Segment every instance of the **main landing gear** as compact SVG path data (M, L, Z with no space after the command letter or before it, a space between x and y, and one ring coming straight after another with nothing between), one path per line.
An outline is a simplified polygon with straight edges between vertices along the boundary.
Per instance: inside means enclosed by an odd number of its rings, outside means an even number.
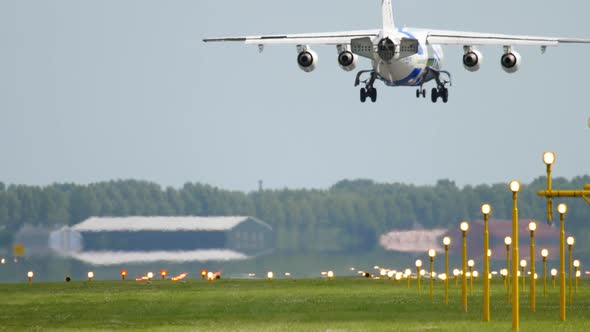
M432 88L430 95L430 99L434 103L438 102L438 98L442 99L443 103L449 102L449 89L445 86L449 83L451 83L451 74L446 71L441 71L430 68L428 68L429 72L428 71L427 77L429 77L428 81L432 80L436 80L436 88ZM426 90L420 86L416 91L416 98L426 98ZM440 75L444 74L449 77L449 81L441 80Z
M451 77L449 72L443 71L434 71L435 80L437 84L437 88L432 88L431 93L431 102L436 103L439 97L442 99L443 103L447 103L449 95L448 89L445 84L450 83ZM440 76L441 73L448 76L449 80L441 80Z
M370 73L370 77L366 80L361 82L365 84L365 88L360 88L360 100L363 104L369 97L373 103L377 101L377 90L374 86L374 83L377 78L377 75L374 70L367 70L358 72L355 81L355 86L357 86L361 83L360 76L365 73Z

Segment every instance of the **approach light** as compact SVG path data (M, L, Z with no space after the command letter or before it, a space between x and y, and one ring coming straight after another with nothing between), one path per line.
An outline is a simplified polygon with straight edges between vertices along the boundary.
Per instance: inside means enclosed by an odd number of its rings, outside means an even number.
M572 238L571 236L567 238L567 243L569 246L573 246L575 244L575 240L573 236Z
M460 227L461 231L465 232L468 231L469 227L469 226L468 222L464 222L466 221L462 222L461 221Z
M270 270L267 274L267 278L268 280L272 280L274 277L274 273L271 271Z
M481 212L485 215L487 215L491 213L491 206L488 204L483 204L481 207Z
M94 273L91 271L87 273L88 281L91 282L92 282L92 281L94 277Z
M553 268L555 269L551 269L551 276L555 277L556 276L558 272L557 269Z
M525 261L524 259L520 261L520 266L523 268L527 266L527 264L526 259Z
M428 252L429 257L434 258L436 255L436 253L435 249L430 249Z
M6 259L4 258L3 257L0 261L1 264L5 264L6 263Z
M328 270L327 276L329 280L332 280L334 277L334 272L330 270L329 272Z
M419 268L422 266L422 261L419 259L415 261L415 265L418 269Z
M573 262L573 266L577 268L581 267L580 266L580 261L578 260L574 260Z
M120 271L121 276L122 280L125 280L127 275L127 271L124 269Z
M519 192L520 188L520 182L515 180L514 180L509 183L510 190L514 193L515 193Z
M528 226L529 230L531 231L535 231L537 228L537 224L533 221L531 221Z
M511 245L512 241L512 240L510 236L506 236L504 240L505 245Z
M208 271L206 269L202 269L201 272L202 279L205 279L207 277Z
M471 260L468 260L468 266L470 267L474 267L474 263L475 263L473 259L469 259Z
M566 204L564 203L560 203L559 205L558 203L557 209L560 214L564 214L567 213L567 209L568 209Z
M555 155L553 152L549 151L545 152L544 151L543 158L543 162L547 165L552 165L555 161Z
M547 258L549 253L550 252L546 249L542 249L541 251L541 255L543 258Z
M154 275L153 272L148 272L147 275L149 281L151 281Z
M456 277L460 275L461 273L459 269L454 269L453 271L453 275Z
M451 243L451 238L447 236L443 238L443 243L445 246L449 246Z

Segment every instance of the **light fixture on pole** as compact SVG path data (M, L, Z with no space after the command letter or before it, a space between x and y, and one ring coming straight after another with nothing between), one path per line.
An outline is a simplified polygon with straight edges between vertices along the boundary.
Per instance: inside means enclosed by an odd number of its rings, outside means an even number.
M489 258L490 254L489 243L488 217L491 212L492 208L489 204L483 204L481 207L481 211L484 217L484 273L484 283L483 316L483 321L490 321L490 282L489 274L490 276L489 265Z
M507 275L506 273L507 284L506 282L507 297L506 302L509 303L511 302L510 295L511 282L510 281L511 268L510 259L510 248L512 241L511 237L507 235L504 239L504 242L506 246L506 267Z
M92 282L92 281L94 277L94 273L91 271L87 273L88 281L88 282Z
M536 285L536 281L534 277L535 275L535 261L534 238L534 234L537 227L537 222L531 221L528 226L530 233L530 274L531 272L530 279L530 306L531 312L536 312L536 291L535 287Z
M522 289L523 293L525 291L526 279L526 269L527 263L524 259L520 261L521 272L522 276Z
M573 264L575 271L575 291L577 294L578 284L579 272L580 262L579 260L575 260L574 259Z
M433 275L434 259L436 255L436 253L435 249L430 249L428 252L428 253L430 260L430 296L431 300L433 298L433 294L434 280Z
M451 238L447 236L443 238L443 242L445 249L445 276L446 278L444 279L445 283L445 304L448 304L448 289L449 269L449 247L451 243Z
M547 249L543 249L542 248L541 253L543 264L543 290L544 298L546 298L546 283L547 279L546 270L546 265L547 259L549 252Z
M582 190L555 190L552 188L551 167L555 160L555 154L552 152L545 152L543 155L543 161L547 166L547 186L546 190L538 191L538 196L546 197L547 201L547 219L551 223L553 214L552 207L552 203L553 197L580 197L584 199L590 205L590 184L585 184Z
M474 295L473 294L473 279L474 279L473 275L473 271L474 265L475 263L473 259L470 259L468 262L469 271L470 275L470 296Z
M407 288L410 288L411 274L411 269L407 268L404 273L404 274L407 279Z
M460 274L461 276L461 271L458 269L454 269L453 271L453 275L455 279L455 286L458 286L458 278Z
M420 295L421 291L421 273L422 261L418 259L418 260L415 261L415 264L417 272L417 282L418 292Z
M573 257L573 247L575 243L575 238L571 236L567 238L567 242L569 254L569 264L568 262L569 270L569 303L571 306L573 302L572 293L572 279L573 281L572 271L573 261L572 263Z
M469 228L469 224L467 222L463 222L459 225L462 232L462 298L463 312L467 312L468 308L467 307L467 282L466 278L467 260L467 232Z
M520 189L520 182L515 180L510 182L509 187L512 193L513 206L512 215L512 265L512 326L513 330L518 331L519 329L519 301L518 278L518 268L517 263L519 260L518 229L518 206L517 208L518 193Z
M27 274L28 282L30 284L32 284L34 275L33 271L29 271Z
M552 282L552 287L555 288L556 286L556 277L558 273L557 269L553 268L555 269L551 269L550 274L551 272Z
M559 269L560 279L559 281L560 285L560 320L565 322L566 318L566 308L565 297L566 299L565 290L565 233L564 218L567 211L567 205L563 203L558 205L557 209L560 215L560 234L559 238L560 244L560 271Z

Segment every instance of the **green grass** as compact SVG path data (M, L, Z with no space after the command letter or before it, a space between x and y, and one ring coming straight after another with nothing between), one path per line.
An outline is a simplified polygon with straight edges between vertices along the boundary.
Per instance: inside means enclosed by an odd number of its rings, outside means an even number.
M195 279L182 284L159 280L151 284L128 281L73 282L69 283L0 284L0 330L144 330L167 331L374 331L511 331L511 307L506 304L505 290L500 280L493 283L491 306L491 323L482 322L482 283L476 281L474 295L469 297L469 313L461 312L460 289L450 284L450 304L444 305L444 286L437 282L433 301L429 296L429 283L424 283L421 296L417 294L415 279L410 290L405 283L357 278L338 278L331 282L321 279L273 280L219 280L211 283ZM537 313L530 313L528 291L521 295L521 331L581 331L590 329L590 293L586 282L580 282L580 288L574 298L574 306L568 307L566 323L558 320L558 289L550 289L546 300L542 294L542 283L538 282Z

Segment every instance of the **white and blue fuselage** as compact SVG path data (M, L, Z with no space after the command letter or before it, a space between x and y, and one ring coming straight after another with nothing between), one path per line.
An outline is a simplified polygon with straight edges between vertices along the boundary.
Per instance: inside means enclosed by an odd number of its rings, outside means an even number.
M391 33L383 32L376 40L388 37L393 40L399 40L402 38L409 38L418 40L419 44L417 53L408 57L386 61L382 59L377 55L372 59L372 65L381 80L388 86L420 86L434 78L429 68L439 71L441 69L444 56L441 45L431 45L426 42L427 32L417 29L404 28Z

